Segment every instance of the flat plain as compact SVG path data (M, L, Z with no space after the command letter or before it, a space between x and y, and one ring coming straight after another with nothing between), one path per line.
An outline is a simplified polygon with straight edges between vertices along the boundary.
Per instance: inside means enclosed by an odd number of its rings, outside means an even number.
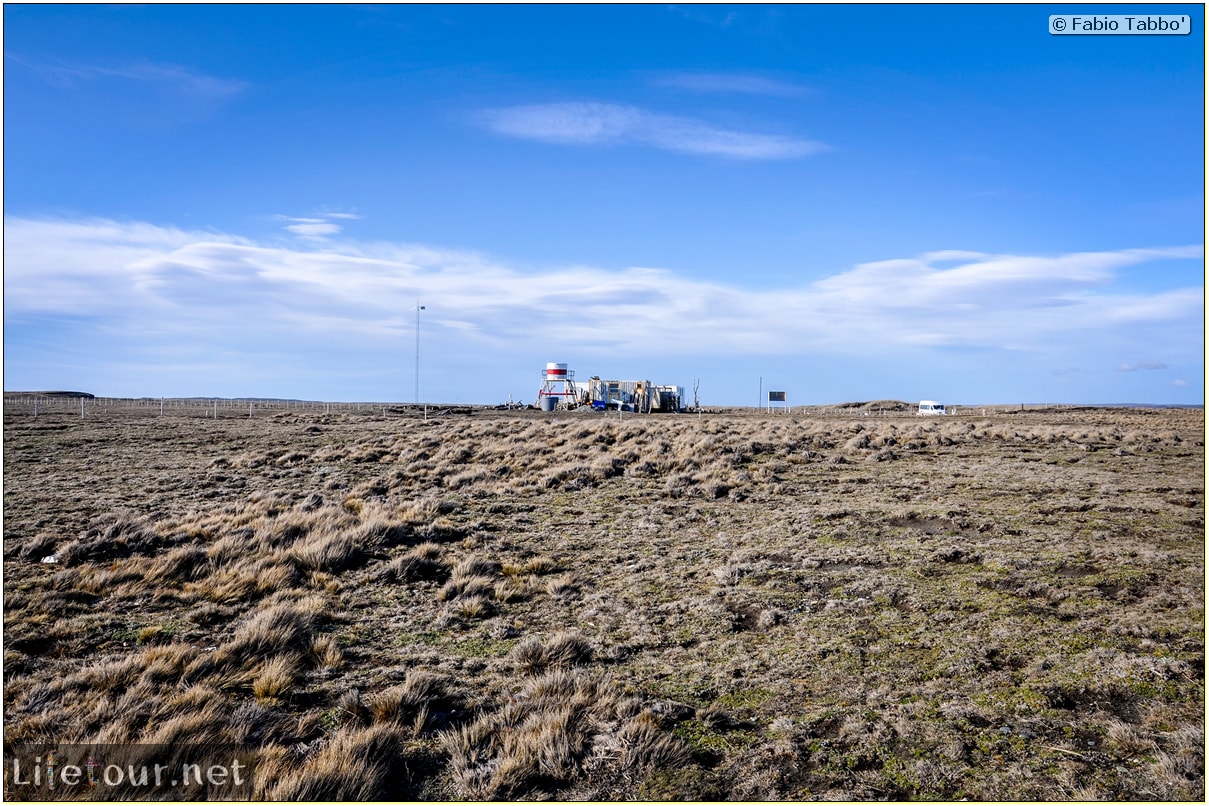
M235 743L258 749L258 799L679 799L1204 800L1204 411L1136 408L997 411L925 419L871 404L841 410L650 415L448 409L423 414L407 408L178 411L96 406L88 414L8 405L4 417L4 730L6 742Z

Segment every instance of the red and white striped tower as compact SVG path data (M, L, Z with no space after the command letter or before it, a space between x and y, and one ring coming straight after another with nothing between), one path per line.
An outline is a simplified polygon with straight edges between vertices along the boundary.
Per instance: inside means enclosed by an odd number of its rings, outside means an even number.
M574 372L568 370L566 363L547 363L543 376L542 384L538 394L538 408L544 411L554 411L562 403L564 408L573 408L578 402L578 397L574 381Z

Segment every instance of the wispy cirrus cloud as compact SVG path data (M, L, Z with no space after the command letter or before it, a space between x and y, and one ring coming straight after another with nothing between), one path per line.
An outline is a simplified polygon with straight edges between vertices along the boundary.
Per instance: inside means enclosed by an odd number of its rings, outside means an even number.
M591 102L565 102L560 103L524 105L488 110L482 113L482 119L490 130L506 136L559 144L598 145L639 144L676 152L751 160L790 159L826 151L828 146L816 141L779 135L761 134L717 127L697 119L653 113L634 106Z
M248 86L247 82L213 76L182 65L142 61L111 65L91 64L58 60L35 60L7 53L5 60L30 69L52 85L69 88L85 85L103 79L121 79L208 101L220 101L240 93Z
M1161 362L1141 362L1136 364L1125 363L1117 367L1117 371L1124 372L1149 371L1168 369L1168 364Z
M802 85L754 74L713 72L682 72L657 77L653 83L663 86L703 93L728 93L757 95L779 97L799 97L809 93L810 89Z
M682 18L690 21L715 27L728 28L741 18L739 13L734 11L728 11L724 14L717 13L707 6L695 5L686 6L682 5L670 5L667 10L678 13Z

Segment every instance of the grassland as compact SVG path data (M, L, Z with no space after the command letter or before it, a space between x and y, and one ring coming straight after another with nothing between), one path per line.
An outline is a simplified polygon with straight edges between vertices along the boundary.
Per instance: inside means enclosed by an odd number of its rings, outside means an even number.
M239 743L260 749L256 796L269 799L745 799L1204 800L1204 412L1094 409L948 417L775 415L731 414L648 416L460 410L441 414L298 411L259 416L156 416L153 410L39 414L13 405L4 418L4 732L6 741Z

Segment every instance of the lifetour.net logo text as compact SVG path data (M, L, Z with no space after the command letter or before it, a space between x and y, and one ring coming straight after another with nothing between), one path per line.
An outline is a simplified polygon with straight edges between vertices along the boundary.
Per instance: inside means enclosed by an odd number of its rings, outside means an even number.
M250 749L224 745L116 745L32 744L4 744L4 800L248 800L252 798L255 755Z

